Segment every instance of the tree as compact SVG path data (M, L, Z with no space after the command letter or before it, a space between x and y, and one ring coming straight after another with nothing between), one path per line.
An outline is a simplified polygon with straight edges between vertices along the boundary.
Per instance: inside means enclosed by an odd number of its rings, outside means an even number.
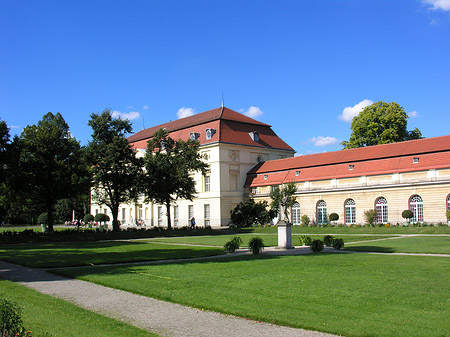
M280 210L280 206L283 213L284 211L284 216L289 223L289 215L288 210L293 206L296 201L295 194L297 190L296 184L293 182L289 182L280 188L278 187L274 188L270 195L272 200L271 207L277 214Z
M42 206L48 215L48 232L53 233L54 209L57 200L73 196L88 183L87 176L87 169L84 163L78 141L71 136L69 127L59 112L55 115L49 112L39 121L37 125L27 126L22 132L19 139L15 139L15 148L18 152L13 166L15 171L9 170L10 174L15 176L11 185L15 192L24 196L22 200L36 206Z
M371 224L369 225L374 225L376 221L377 217L377 213L375 209L364 210L364 217L366 221L366 223Z
M400 105L394 102L388 103L380 101L365 108L359 115L354 117L351 124L352 133L350 137L349 141L344 141L340 144L346 149L382 144L398 142L422 138L421 132L416 128L412 131L407 131L407 122L408 116Z
M91 114L91 118L88 124L93 129L92 139L89 143L87 149L87 158L91 166L93 183L93 198L97 203L106 205L111 211L113 218L113 231L120 230L118 219L119 205L137 199L139 191L138 185L142 168L142 158L137 158L135 151L131 148L125 135L132 132L132 127L129 120L113 119L110 109L106 109L100 114Z
M168 229L171 229L170 205L179 198L183 199L192 200L196 194L195 183L192 173L200 171L204 176L210 166L202 160L199 151L200 143L196 140L173 140L165 129L158 129L148 143L147 149L144 160L144 167L145 167L142 186L147 201L151 200L166 206L166 209Z
M5 216L8 208L6 204L7 195L6 190L6 168L8 163L7 156L9 151L8 150L10 143L10 138L9 129L5 121L0 121L0 219Z
M268 210L268 205L267 201L256 202L251 198L247 203L240 202L234 209L230 211L230 219L231 223L238 227L249 227L255 224L263 225L269 223L274 216L275 212Z

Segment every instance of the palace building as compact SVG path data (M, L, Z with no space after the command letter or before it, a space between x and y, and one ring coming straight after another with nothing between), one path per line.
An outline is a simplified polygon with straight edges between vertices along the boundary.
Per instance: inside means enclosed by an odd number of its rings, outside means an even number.
M200 143L200 153L210 167L206 176L195 172L194 177L198 194L194 200L179 200L170 208L174 227L188 226L190 218L195 217L198 226L227 227L230 221L230 211L240 202L252 197L257 201L270 199L269 194L273 188L292 181L297 185L296 202L290 211L290 219L294 225L300 224L302 215L306 215L316 224L327 223L329 213L339 214L339 223L349 225L365 223L364 210L377 209L377 223L403 223L402 210L411 209L414 215L413 222L446 223L446 210L450 210L450 136L437 137L361 148L294 157L295 151L278 136L269 125L255 120L225 107L215 109L143 130L127 138L139 156L145 153L147 142L159 128L166 129L172 139L197 139ZM166 226L166 206L146 202L141 198L136 202L120 205L119 219L123 225L139 222L149 226ZM105 206L92 204L91 213L105 213Z

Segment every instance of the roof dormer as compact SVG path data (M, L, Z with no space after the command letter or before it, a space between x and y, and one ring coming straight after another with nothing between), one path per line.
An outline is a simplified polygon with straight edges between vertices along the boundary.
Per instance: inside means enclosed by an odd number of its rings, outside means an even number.
M195 132L191 132L190 134L190 138L191 140L195 140L199 138L200 134L200 133Z
M216 129L208 128L206 130L206 139L208 140L212 139L213 135L216 133Z
M253 141L258 142L259 142L259 132L255 131L250 132L249 134Z

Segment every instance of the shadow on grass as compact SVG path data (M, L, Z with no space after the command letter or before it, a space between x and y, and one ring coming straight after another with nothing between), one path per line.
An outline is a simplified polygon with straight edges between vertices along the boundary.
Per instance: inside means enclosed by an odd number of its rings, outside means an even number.
M363 245L365 246L346 246L345 249L347 251L369 252L373 252L390 253L394 253L396 252L395 249L394 249L390 247L374 246Z

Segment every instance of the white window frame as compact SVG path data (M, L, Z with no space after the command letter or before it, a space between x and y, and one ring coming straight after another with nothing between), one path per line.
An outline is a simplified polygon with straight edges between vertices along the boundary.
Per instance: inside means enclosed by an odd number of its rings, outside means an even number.
M207 192L211 191L211 179L210 175L206 175L205 178L205 183L204 187L206 193Z
M162 208L162 206L158 206L157 211L157 219L158 227L162 227L162 221L163 223L162 217L163 213Z
M317 224L324 224L328 223L327 212L327 205L325 201L323 200L319 200L316 206Z
M208 226L210 226L210 204L204 204L204 223L205 227Z
M177 227L179 223L179 206L173 206L173 214L174 222L174 226Z
M346 225L355 224L356 222L356 204L354 200L352 199L347 199L345 203L345 215L344 213L345 223Z
M409 203L409 208L413 213L412 223L420 223L424 221L423 214L423 199L419 196L421 195L414 195L410 198Z
M291 216L292 224L295 225L300 225L301 223L301 219L300 204L297 202L295 202L291 208Z
M377 223L386 224L388 223L388 203L385 197L378 197L375 203L376 216L377 218Z

